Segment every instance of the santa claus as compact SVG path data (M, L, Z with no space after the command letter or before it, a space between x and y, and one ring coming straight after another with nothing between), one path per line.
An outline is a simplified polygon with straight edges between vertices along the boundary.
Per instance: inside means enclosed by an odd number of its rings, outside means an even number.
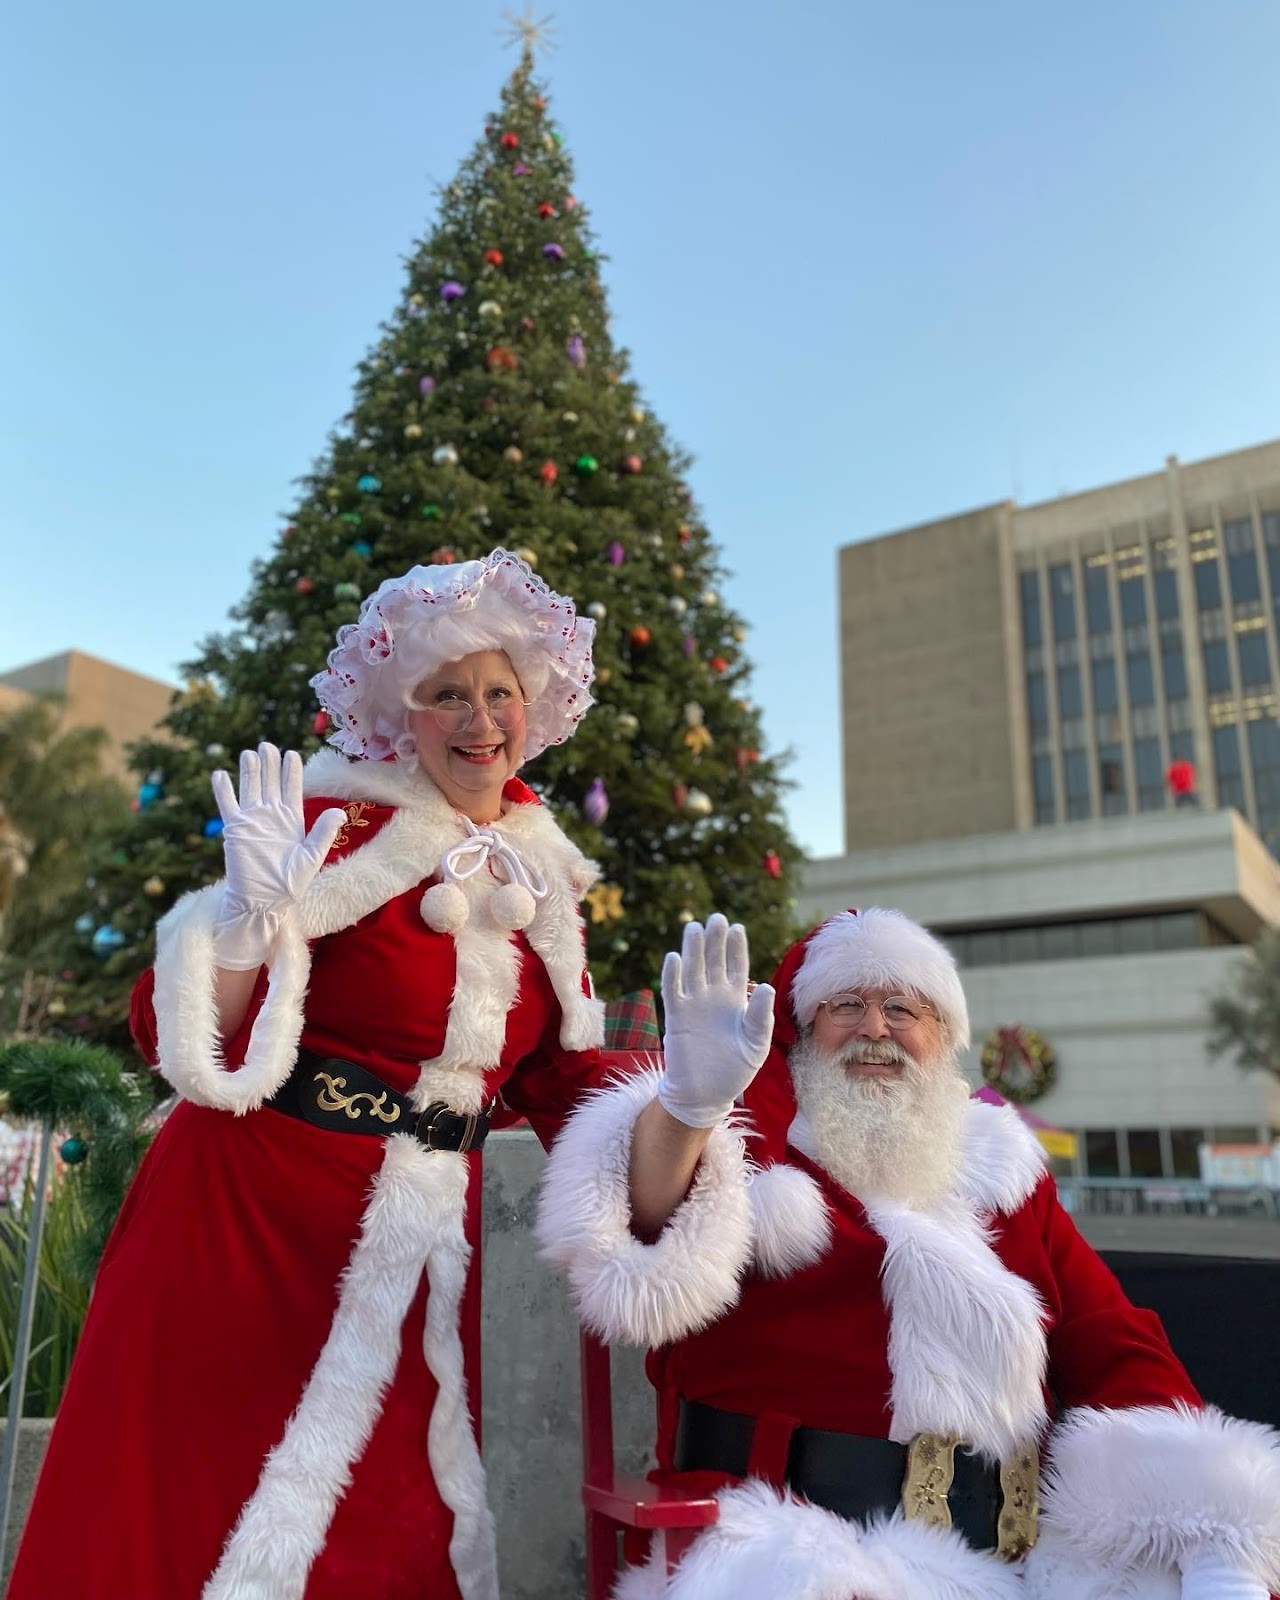
M538 1223L545 1250L567 1270L582 1317L605 1340L647 1343L658 1400L658 1476L720 1495L720 1521L695 1541L672 1577L657 1560L623 1579L618 1600L1264 1600L1280 1581L1280 1436L1203 1405L1153 1313L1134 1307L1059 1204L1039 1147L1012 1110L971 1100L956 1061L970 1041L965 995L951 955L929 932L891 909L837 914L789 951L773 982L748 995L745 935L717 918L692 926L664 970L665 1069L600 1092L571 1119L549 1160ZM686 1187L656 1189L631 1158L640 1131L647 1145L664 1138Z

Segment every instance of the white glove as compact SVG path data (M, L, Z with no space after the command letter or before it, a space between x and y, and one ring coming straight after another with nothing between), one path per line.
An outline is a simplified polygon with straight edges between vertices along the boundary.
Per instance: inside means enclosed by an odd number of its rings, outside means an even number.
M214 956L217 967L232 970L257 970L271 954L284 916L320 869L346 816L340 808L327 809L304 837L302 761L297 752L289 752L282 758L275 746L264 742L256 752L244 751L240 758L240 791L238 800L227 772L215 771L211 784L224 825L225 887L214 931Z
M668 953L664 961L661 984L665 1016L665 1070L657 1098L673 1117L693 1128L710 1128L721 1120L750 1083L768 1054L772 1035L774 991L769 985L758 985L748 999L748 947L745 929L716 913L708 919L705 930L695 921L685 925L681 954Z
M1187 1557L1182 1564L1182 1600L1269 1600L1270 1591L1266 1583L1213 1553L1204 1553Z

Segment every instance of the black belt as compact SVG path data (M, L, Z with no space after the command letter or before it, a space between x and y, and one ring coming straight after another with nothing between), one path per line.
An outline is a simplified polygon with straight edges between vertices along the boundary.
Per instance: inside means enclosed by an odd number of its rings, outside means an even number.
M459 1113L442 1101L434 1101L422 1111L416 1110L408 1096L398 1093L366 1068L343 1058L325 1058L303 1049L289 1079L265 1105L327 1131L379 1136L406 1132L419 1140L430 1151L465 1152L482 1146L489 1132L492 1105L479 1113Z
M843 1517L860 1521L900 1509L913 1514L904 1497L913 1447L890 1440L801 1426L792 1431L783 1480L796 1494ZM681 1400L674 1464L681 1471L715 1471L738 1477L747 1477L757 1418ZM950 1486L945 1495L950 1524L975 1548L1006 1552L1007 1540L1000 1526L1003 1503L1000 1468L955 1447Z

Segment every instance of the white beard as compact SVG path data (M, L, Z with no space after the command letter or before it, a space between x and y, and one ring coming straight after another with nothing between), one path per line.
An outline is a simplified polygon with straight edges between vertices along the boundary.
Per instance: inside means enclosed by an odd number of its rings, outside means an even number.
M916 1061L894 1043L871 1047L872 1058L895 1059L902 1065L898 1077L853 1077L844 1062L855 1059L866 1044L854 1041L841 1052L826 1053L805 1037L794 1045L788 1058L799 1108L809 1137L802 1145L842 1188L859 1197L898 1200L918 1207L948 1192L954 1183L969 1089L948 1050L929 1062Z

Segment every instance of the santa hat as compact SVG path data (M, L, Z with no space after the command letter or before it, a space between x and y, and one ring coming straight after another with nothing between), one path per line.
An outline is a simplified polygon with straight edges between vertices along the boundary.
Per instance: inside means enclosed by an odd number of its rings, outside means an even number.
M761 1142L754 1155L762 1166L781 1158L781 1144L797 1110L786 1056L802 1031L810 1026L821 1001L861 988L903 991L934 1004L951 1044L958 1050L969 1047L970 1029L966 999L952 954L928 931L896 910L874 907L860 911L853 909L832 916L790 947L771 980L776 993L773 1048L767 1061L743 1097Z

